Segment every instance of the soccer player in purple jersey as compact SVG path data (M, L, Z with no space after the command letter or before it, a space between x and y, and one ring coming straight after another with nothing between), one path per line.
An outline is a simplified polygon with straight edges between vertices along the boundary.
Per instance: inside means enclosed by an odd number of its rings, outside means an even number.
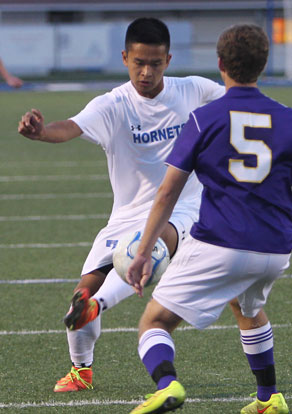
M204 329L218 319L226 304L237 297L242 318L238 319L243 349L257 382L257 398L241 410L241 414L288 414L288 407L283 396L277 389L276 384L273 351L273 337L271 325L262 309L275 281L289 265L292 242L292 146L291 142L292 110L266 97L258 90L256 82L267 61L269 46L267 36L260 27L247 24L230 27L220 37L217 44L218 64L227 92L223 97L192 112L172 151L166 161L168 168L164 180L159 189L149 216L143 237L136 256L128 271L127 279L140 296L151 273L151 255L152 247L165 225L190 173L194 170L204 186L199 221L193 225L191 232L169 266L153 293L153 297L147 306L139 324L139 355L149 373L157 384L157 391L131 412L138 414L169 412L182 405L185 399L185 390L178 381L173 363L175 347L170 334L183 319L198 329ZM263 323L258 324L259 314Z

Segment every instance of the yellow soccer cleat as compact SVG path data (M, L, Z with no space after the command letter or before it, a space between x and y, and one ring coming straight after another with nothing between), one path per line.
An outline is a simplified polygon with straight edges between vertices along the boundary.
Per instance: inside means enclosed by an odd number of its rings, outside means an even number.
M77 368L73 366L71 370L65 377L60 379L56 384L54 388L54 392L69 392L80 391L86 389L93 389L92 382L92 368Z
M132 410L130 414L157 414L164 413L170 411L174 411L178 408L182 406L185 400L186 394L184 388L180 383L176 381L172 381L169 386L163 389L159 390L155 393L146 395L146 401L144 402L133 410Z
M241 410L241 414L288 414L289 410L285 400L281 393L276 393L271 395L271 397L268 401L264 402L257 399L253 402L246 406ZM251 396L255 396L256 394L251 394Z

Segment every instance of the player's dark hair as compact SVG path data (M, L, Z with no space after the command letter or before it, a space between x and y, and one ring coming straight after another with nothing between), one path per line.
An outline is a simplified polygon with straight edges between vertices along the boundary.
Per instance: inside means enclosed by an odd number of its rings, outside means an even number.
M154 18L149 18L143 17L135 20L129 25L126 33L125 44L125 48L128 52L132 43L140 43L150 45L165 45L167 54L169 52L170 46L170 36L168 28L161 20Z
M217 55L220 58L229 77L239 83L244 84L256 82L259 76L264 69L267 61L269 50L269 41L267 36L261 27L251 24L239 24L233 26L222 33L217 43Z

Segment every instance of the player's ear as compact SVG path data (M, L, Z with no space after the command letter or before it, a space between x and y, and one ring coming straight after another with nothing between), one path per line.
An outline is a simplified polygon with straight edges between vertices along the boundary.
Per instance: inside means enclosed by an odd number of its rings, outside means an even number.
M172 57L172 54L168 54L167 57L167 66L168 66Z
M221 59L222 58L218 58L218 69L219 67L221 77L224 83L225 83L225 79L226 71L223 63Z
M122 59L123 63L127 68L128 64L128 54L126 50L123 50L122 53Z
M218 67L220 71L221 72L225 72L225 69L224 64L221 58L219 56L218 59Z

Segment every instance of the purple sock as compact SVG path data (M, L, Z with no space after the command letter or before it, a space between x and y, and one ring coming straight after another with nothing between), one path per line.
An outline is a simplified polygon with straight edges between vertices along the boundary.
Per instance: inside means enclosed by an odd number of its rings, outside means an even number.
M257 389L257 398L262 401L268 401L273 393L277 393L276 384L262 385L263 383L262 378L267 376L267 370L273 373L269 375L273 376L274 372L274 363L273 348L271 348L265 352L258 354L246 354L249 364L251 368L257 379L258 384Z
M169 346L165 344L158 344L151 347L147 352L144 357L142 361L151 377L157 367L165 361L173 363L174 357L174 353L173 349ZM174 380L176 380L176 376L171 374L172 375L167 375L163 376L158 380L157 385L158 390L165 388Z
M269 321L263 326L248 330L240 330L242 346L248 360L251 370L256 377L257 385L257 398L262 401L268 401L273 393L277 393L273 349L273 331Z
M258 386L257 389L257 398L261 401L267 401L270 399L272 394L277 393L276 387L275 385L273 386Z

